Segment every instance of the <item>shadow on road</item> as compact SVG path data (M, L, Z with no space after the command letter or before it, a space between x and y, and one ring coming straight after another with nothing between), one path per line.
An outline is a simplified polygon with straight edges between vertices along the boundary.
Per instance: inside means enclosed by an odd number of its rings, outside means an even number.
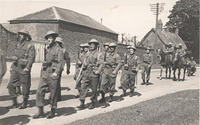
M69 99L74 99L75 97L75 95L62 95L61 100L62 101L71 100Z
M70 107L61 107L63 108L59 108L55 111L57 112L57 116L63 116L61 115L65 116L73 114L77 112L75 109L76 108Z
M30 120L29 117L31 116L27 115L21 115L17 116L12 116L1 119L0 120L1 125L13 125L18 124L19 125L23 125L27 124Z
M5 107L0 107L0 116L5 114L9 112L9 109Z
M11 100L11 97L8 95L3 95L5 96L0 96L0 101L6 101Z

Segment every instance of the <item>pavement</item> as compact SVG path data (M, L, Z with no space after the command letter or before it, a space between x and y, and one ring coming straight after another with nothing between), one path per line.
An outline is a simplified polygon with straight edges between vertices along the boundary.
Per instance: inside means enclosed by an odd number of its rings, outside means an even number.
M9 76L9 72L6 73L3 81L0 87L0 125L1 125L1 118L4 122L7 121L6 124L17 124L40 125L48 125L46 124L60 125L67 124L78 120L88 118L100 114L112 111L126 107L148 100L162 96L167 94L174 93L179 91L186 90L199 89L199 68L197 71L196 75L191 77L186 77L186 81L174 81L167 79L160 80L157 78L159 75L159 70L154 70L151 75L151 81L150 79L151 84L147 86L145 85L140 85L141 81L141 76L139 72L138 78L138 82L136 88L135 96L131 97L127 96L122 101L118 101L122 92L122 91L117 89L120 85L119 81L121 72L118 75L116 89L119 91L115 95L114 100L109 107L104 108L100 105L96 108L92 110L87 109L83 110L79 110L76 108L80 103L78 99L74 98L77 93L77 90L75 90L75 83L73 79L74 68L72 65L71 74L67 76L64 72L61 85L62 87L62 101L58 103L57 116L55 118L48 120L46 118L36 119L32 119L32 116L37 112L37 108L35 107L35 103L36 93L39 81L40 72L41 64L34 64L32 72L32 81L31 92L29 102L29 108L20 110L18 109L14 109L8 110L5 106L11 105L11 101L8 95L7 86ZM51 109L48 105L44 108L46 113ZM19 102L23 101L21 95L18 99ZM86 100L86 103L90 103L89 96ZM46 98L48 98L48 94L46 94ZM9 67L8 70L9 71Z

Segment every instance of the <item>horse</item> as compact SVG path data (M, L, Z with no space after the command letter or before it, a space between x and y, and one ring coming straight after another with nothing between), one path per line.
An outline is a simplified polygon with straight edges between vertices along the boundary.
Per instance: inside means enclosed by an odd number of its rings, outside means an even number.
M162 74L163 68L167 69L165 71L166 75L167 76L165 77L170 79L171 77L172 63L172 55L164 52L163 49L160 49L159 53L160 59L161 68L160 75L160 79L162 79L161 76L162 78ZM169 74L168 72L169 70Z
M173 74L174 76L173 80L176 81L177 80L176 77L176 71L178 68L178 81L181 81L180 77L181 73L181 69L183 69L183 76L182 80L184 81L185 79L185 75L187 67L187 63L184 56L179 56L181 55L177 52L175 52L173 56L173 62L172 60L173 66L173 72L174 70Z

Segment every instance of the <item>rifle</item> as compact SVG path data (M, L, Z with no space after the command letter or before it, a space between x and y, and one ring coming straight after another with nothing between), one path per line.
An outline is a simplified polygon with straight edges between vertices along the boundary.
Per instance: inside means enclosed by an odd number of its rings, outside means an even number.
M82 74L84 66L86 60L86 56L81 67L78 75L76 79L76 84L75 89L78 89L79 85L80 87L80 83L82 76Z
M125 65L129 64L128 63L128 58L127 60L128 56L127 58L127 53L125 53L125 57L124 64L125 64L124 67L125 70L128 70L128 67L126 66Z

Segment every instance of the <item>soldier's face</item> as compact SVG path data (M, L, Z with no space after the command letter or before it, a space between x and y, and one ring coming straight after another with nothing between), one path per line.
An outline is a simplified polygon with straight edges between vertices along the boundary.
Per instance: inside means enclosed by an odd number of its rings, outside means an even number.
M89 50L95 50L97 47L95 43L90 43Z
M115 51L115 47L109 47L109 50L111 53Z
M85 47L84 50L86 52L88 52L89 48L88 50L88 47Z
M81 52L84 51L84 48L81 47L80 50Z
M110 46L104 46L104 50L107 51L108 51L109 47Z
M136 53L135 52L135 50L133 49L129 49L129 53L132 54Z
M149 51L147 48L146 53L150 53L150 49Z
M51 36L50 35L47 39L49 43L50 43L54 42L54 38Z
M19 41L21 41L25 40L26 36L22 34L19 34Z

